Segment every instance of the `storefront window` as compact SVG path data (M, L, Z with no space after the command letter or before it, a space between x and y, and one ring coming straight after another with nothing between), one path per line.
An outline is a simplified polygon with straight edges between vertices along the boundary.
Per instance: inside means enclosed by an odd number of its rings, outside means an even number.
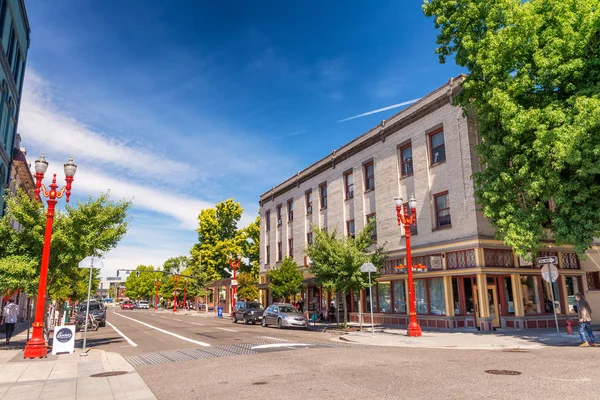
M427 314L428 312L427 294L426 287L426 280L422 279L418 279L414 281L414 282L417 307L416 312L419 314Z
M399 313L406 314L406 310L405 287L405 282L402 280L398 281L394 281L393 284L394 313Z
M553 314L552 299L552 295L550 291L550 284L545 281L542 281L542 287L544 306L544 312L549 314ZM558 292L558 280L552 284L554 295L555 305L557 313L561 313L560 300Z
M507 304L506 303L507 310L505 311L509 314L515 314L514 305L513 293L512 286L512 282L510 277L504 277L503 282L504 280L504 285L505 297Z
M366 306L366 312L371 312L371 295L370 297L371 288L366 288L365 291L365 296L366 302L365 300ZM372 297L374 307L373 312L376 312L376 307L375 303L376 299L376 291L374 287L373 288L373 299Z
M523 299L524 311L526 315L531 314L540 314L542 311L540 303L539 289L538 281L539 277L529 276L521 276L521 282L523 295Z
M390 282L381 282L378 284L379 306L379 312L384 313L391 313L391 298L390 296L391 286Z
M429 279L429 294L431 306L430 313L436 315L445 315L446 311L444 295L444 284L442 278Z
M568 313L576 313L575 307L574 307L577 302L575 298L575 294L582 292L581 291L578 278L576 277L567 277L565 278L568 308Z
M355 312L359 312L360 306L360 291L353 291L353 311Z
M460 297L459 292L458 279L456 278L452 278L452 287L453 299L454 313L455 315L459 315L461 314L460 303Z

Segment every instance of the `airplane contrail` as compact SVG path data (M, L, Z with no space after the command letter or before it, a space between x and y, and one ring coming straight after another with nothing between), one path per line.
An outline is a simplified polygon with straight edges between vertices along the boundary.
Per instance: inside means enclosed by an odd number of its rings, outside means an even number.
M382 108L371 111L361 114L357 115L337 121L338 123L347 121L359 118L377 113L400 107L411 104L419 100L420 100L420 98L416 98L418 99L415 99L396 104Z

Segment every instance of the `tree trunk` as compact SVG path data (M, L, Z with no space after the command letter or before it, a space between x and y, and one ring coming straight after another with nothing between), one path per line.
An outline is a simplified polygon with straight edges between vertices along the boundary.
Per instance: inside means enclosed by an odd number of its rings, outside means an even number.
M343 297L344 303L344 323L348 324L348 315L347 300L347 296L345 292Z

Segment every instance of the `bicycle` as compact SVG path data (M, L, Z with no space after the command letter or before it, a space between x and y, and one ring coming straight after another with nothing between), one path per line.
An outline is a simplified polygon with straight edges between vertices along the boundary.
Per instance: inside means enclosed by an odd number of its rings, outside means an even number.
M92 315L88 315L87 322L87 329L88 331L92 330L97 331L99 328L99 324ZM78 323L76 327L78 331L86 329L84 324L83 321Z

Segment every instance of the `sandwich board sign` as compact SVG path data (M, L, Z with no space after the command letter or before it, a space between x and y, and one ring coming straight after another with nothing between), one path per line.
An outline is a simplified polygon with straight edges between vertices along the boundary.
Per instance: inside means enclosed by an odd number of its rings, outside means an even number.
M66 353L73 354L74 350L75 342L75 325L69 325L67 326L62 326L55 328L55 333L53 341L52 352L52 356L60 353Z

